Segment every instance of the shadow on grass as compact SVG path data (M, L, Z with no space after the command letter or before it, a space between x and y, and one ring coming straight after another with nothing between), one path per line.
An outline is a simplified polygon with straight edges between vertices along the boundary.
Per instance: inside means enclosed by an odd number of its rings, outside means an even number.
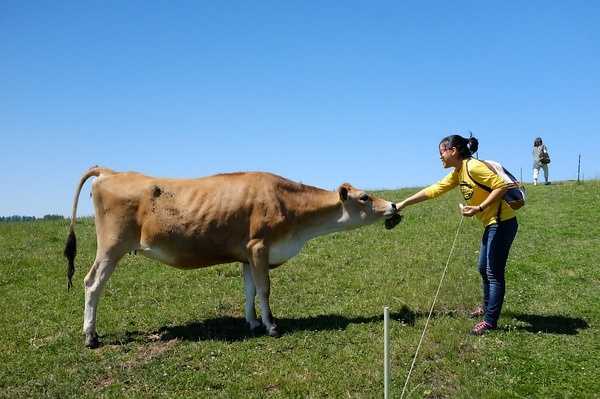
M133 342L168 341L176 339L187 341L202 341L206 340L229 341L242 341L257 335L249 331L244 318L240 317L229 317L225 316L173 326L165 326L153 332L141 332L137 331L114 335L110 334L103 337L104 344L115 345L121 345ZM350 324L359 324L382 323L383 315L363 317L347 317L339 315L321 315L303 318L277 318L276 322L283 336L298 331L316 331L345 330ZM399 322L413 326L417 318L426 317L427 313L415 312L404 306L397 312L390 312L390 319ZM442 315L452 317L457 317L454 313L434 313L433 317ZM264 330L258 331L258 335L262 335Z
M505 315L529 324L526 326L517 326L517 329L525 330L526 331L536 333L540 332L545 333L557 334L574 335L578 334L580 330L589 328L588 322L581 318L575 318L557 315L536 315L517 313L508 313Z

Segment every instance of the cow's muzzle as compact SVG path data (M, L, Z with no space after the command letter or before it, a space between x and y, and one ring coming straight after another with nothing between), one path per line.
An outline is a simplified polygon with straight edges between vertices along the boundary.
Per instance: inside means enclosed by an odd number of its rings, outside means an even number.
M385 225L386 229L390 229L394 228L397 224L399 224L402 219L402 215L398 214L397 211L396 205L397 204L393 203L391 205L393 209L394 213L393 215L385 220Z

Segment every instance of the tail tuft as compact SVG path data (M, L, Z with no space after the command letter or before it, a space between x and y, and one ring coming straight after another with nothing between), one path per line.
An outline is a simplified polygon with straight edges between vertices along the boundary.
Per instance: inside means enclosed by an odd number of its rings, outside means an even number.
M75 270L75 266L74 261L76 254L76 237L74 231L71 229L67 239L64 251L64 255L68 260L67 279L68 277L68 291L72 285L72 278L74 274Z

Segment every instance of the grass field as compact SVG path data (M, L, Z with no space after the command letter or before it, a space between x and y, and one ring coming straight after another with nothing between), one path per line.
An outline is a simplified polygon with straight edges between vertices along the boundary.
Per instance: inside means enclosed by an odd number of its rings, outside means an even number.
M207 397L242 398L333 397L379 398L383 396L383 305L391 306L392 372L392 397L399 397L460 219L457 209L458 192L408 208L403 222L391 232L384 229L382 223L358 230L321 237L310 242L296 258L272 272L272 308L284 335L278 339L248 334L243 317L243 286L238 265L233 264L192 271L180 271L139 256L125 256L109 282L99 305L98 328L102 344L98 350L85 349L81 332L83 313L83 278L95 255L95 233L92 219L79 220L76 229L78 240L77 270L72 291L66 289L66 262L61 254L68 230L66 221L0 223L0 397ZM520 227L508 264L506 299L499 330L481 338L467 335L474 322L466 315L480 300L480 278L475 267L482 228L476 220L465 220L408 389L410 397L561 398L600 397L600 264L600 181L577 185L573 183L528 187L529 202L518 214ZM399 200L415 190L402 190L379 193L388 199Z

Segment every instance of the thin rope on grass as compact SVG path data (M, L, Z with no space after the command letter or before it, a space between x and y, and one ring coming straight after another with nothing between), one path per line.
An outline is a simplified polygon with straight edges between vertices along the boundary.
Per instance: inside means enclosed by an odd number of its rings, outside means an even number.
M412 372L423 340L431 317L433 312L434 307L444 279L448 268L448 266L454 250L458 235L464 219L464 215L462 215L458 226L456 232L452 246L443 272L433 301L422 333L408 374L401 395L401 399L403 398Z

